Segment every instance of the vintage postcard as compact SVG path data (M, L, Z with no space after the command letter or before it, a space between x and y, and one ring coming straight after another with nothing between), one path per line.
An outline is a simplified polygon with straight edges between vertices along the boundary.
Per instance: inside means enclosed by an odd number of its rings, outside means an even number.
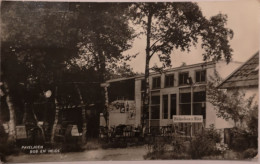
M259 53L260 37L259 0L205 1L123 1L13 1L1 0L1 66L0 89L0 163L77 162L102 161L142 161L161 160L173 161L182 160L190 162L214 160L220 162L258 162L258 113Z

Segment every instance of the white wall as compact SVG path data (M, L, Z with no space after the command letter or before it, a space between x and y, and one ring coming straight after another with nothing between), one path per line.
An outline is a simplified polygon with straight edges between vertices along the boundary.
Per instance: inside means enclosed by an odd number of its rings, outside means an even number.
M244 63L240 62L231 62L228 64L224 61L220 61L216 63L216 69L219 74L222 79L223 77L223 80L236 70Z
M193 79L193 82L195 82L195 70L207 69L207 79L214 74L214 68L218 71L222 78L225 78L243 63L232 62L227 65L224 61L221 61L216 64L210 64L202 66L200 63L195 66L186 66L175 69L162 74L158 74L152 73L149 78L150 89L152 86L152 78L155 77L161 76L161 88L155 90L159 91L161 98L162 103L162 95L176 94L177 98L177 115L179 112L179 88L184 86L179 86L178 81L178 76L179 72L189 72L189 76ZM141 80L145 77L140 77L135 79L135 100L136 116L134 120L128 120L128 116L127 113L114 112L110 112L110 117L109 122L110 126L121 124L129 124L137 126L141 124ZM215 128L222 128L229 127L233 126L232 122L224 120L220 118L217 118L215 109L211 104L207 102L206 105L206 127L209 127L210 124L215 124ZM174 74L175 79L174 83L174 87L164 88L164 78L165 74ZM164 126L172 123L172 119L162 119L162 104L161 102L160 119L160 126ZM153 88L149 90L154 91ZM189 85L185 86L188 87Z

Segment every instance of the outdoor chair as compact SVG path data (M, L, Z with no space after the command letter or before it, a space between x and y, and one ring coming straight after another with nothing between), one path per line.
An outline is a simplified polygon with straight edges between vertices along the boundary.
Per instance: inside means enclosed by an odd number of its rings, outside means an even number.
M124 133L123 131L125 137L132 137L133 135L132 136L133 132L133 129L131 125L127 125L124 129Z
M124 127L125 129L126 125L118 125L115 129L115 137L122 137L124 132Z

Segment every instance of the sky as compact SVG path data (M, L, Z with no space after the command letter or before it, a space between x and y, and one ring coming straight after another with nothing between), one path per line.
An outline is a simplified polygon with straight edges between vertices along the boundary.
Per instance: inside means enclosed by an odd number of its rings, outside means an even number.
M226 14L228 15L227 27L233 30L234 34L234 38L230 41L231 47L234 50L232 60L235 61L244 62L248 59L258 51L260 46L260 0L224 0L220 1L197 1L204 15L208 18L215 15L219 13ZM184 62L187 64L193 64L203 62L202 57L202 53L203 51L198 44L197 48L193 47L190 52L181 52L177 50L174 51L171 56L172 62L172 67L178 67ZM145 36L135 40L131 49L125 52L125 54L131 54L140 53L137 57L128 62L135 72L144 72L145 64ZM151 60L150 65L151 67L155 63L159 63L158 57L154 55Z

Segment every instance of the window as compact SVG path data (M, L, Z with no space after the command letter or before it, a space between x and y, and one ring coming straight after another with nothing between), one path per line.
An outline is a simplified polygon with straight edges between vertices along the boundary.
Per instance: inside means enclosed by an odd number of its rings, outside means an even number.
M191 101L191 94L189 93L181 93L180 96L180 102L183 103L190 103Z
M152 88L154 89L162 87L161 86L161 78L159 77L155 77L154 79L153 77Z
M168 95L163 95L163 119L168 119Z
M151 119L160 119L160 96L152 96L151 99Z
M165 75L165 87L173 87L174 85L174 75L172 74L170 75Z
M183 73L179 73L179 85L183 85L188 84L188 81L189 73L187 72Z
M206 116L206 92L204 91L200 91L198 92L194 92L193 95L194 99L193 100L193 114L196 115L202 115L204 120Z
M191 113L191 93L180 93L180 115L190 115Z
M141 91L144 91L145 89L145 80L141 80Z
M206 100L206 92L204 91L199 91L201 92L196 92L192 93L194 94L193 98L194 96L194 102L205 102Z
M203 117L204 120L206 116L206 109L205 111L206 107L205 109L205 103L194 103L193 106L193 115L202 115Z
M200 71L196 71L196 82L205 82L206 80L206 70L202 70Z
M171 94L171 104L170 117L172 120L172 116L175 115L176 115L176 94Z

